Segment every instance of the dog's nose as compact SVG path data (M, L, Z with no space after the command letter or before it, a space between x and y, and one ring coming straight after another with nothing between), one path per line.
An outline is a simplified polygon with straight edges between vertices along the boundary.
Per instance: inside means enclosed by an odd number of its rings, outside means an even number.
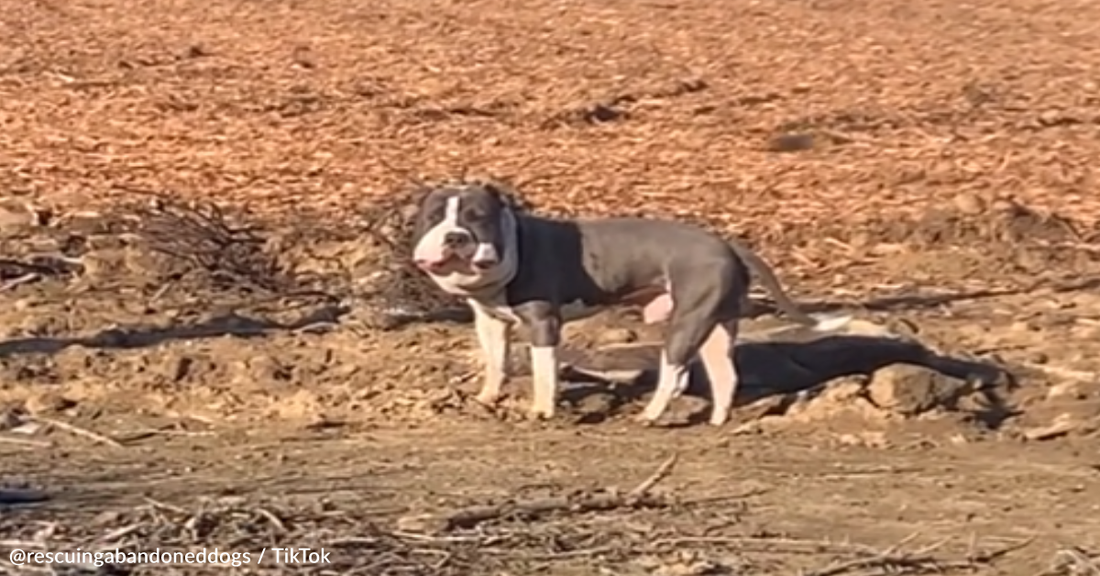
M469 235L461 232L449 232L444 235L444 244L449 247L459 247L464 245L470 241Z

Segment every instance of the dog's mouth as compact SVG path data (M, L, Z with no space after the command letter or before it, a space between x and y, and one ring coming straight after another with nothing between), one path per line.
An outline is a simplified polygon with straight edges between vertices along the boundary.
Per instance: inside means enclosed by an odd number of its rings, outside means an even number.
M500 263L494 259L491 260L483 259L481 260L473 260L471 263L474 268L481 271L488 271Z
M455 264L465 259L453 254L439 260L418 260L414 261L414 265L423 271L435 274L450 271L454 271L456 268ZM469 261L470 268L479 272L483 272L491 270L500 263L494 259L481 259Z
M439 260L418 260L414 261L414 265L418 268L426 272L433 273L444 271L448 266L448 265L456 259L453 255Z

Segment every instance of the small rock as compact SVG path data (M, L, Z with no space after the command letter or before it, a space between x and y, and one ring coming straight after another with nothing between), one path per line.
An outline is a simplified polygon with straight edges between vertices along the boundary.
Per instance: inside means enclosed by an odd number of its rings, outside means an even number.
M844 328L844 333L857 336L877 337L882 338L895 339L900 337L904 334L891 329L890 327L872 322L859 319L852 319ZM898 325L908 333L919 333L919 328L909 322L909 325ZM895 320L895 323L900 322L900 320Z
M417 534L423 534L428 535L444 533L451 528L451 523L448 517L438 515L428 514L408 516L399 518L396 522L396 527L399 531Z
M857 434L844 433L837 436L836 439L839 444L849 446L854 446L876 448L884 448L888 446L888 441L884 432L880 431L865 431Z
M1034 320L1020 320L1012 323L1007 329L1012 332L1035 332L1041 329Z
M17 406L10 406L0 407L0 431L10 431L20 426L24 423L25 419L21 409Z
M178 383L184 380L190 373L195 362L192 358L185 356L179 356L168 361L166 375L171 382Z
M865 386L861 381L844 379L832 382L821 392L817 399L823 402L831 402L844 403L862 396L864 391Z
M76 406L76 402L72 400L65 398L58 393L50 391L33 395L27 398L25 402L25 409L30 413L34 415L42 415L60 412Z
M867 390L870 399L881 408L892 410L905 416L915 416L939 407L954 408L959 398L967 387L965 382L948 378L928 369L910 365L898 364L880 369L875 373Z
M610 328L602 331L596 341L596 345L608 345L632 343L638 341L638 336L636 332L627 328Z
M150 282L157 281L165 281L182 276L195 266L186 259L144 247L130 246L123 251L123 263L127 271L136 277Z
M1026 361L1034 364L1043 365L1047 364L1050 360L1049 355L1043 352L1031 352L1026 357Z
M122 519L122 513L115 511L105 511L95 516L92 520L91 524L98 526L106 526L118 524Z
M1082 400L1087 398L1089 394L1082 382L1067 382L1052 386L1048 390L1046 395L1047 399L1067 399Z
M968 215L978 215L984 213L986 208L984 200L975 194L967 193L962 193L955 196L953 200L953 205L960 213Z
M767 151L785 153L812 150L817 144L816 138L812 134L800 133L798 134L782 134L776 135L769 139L765 147Z
M1023 433L1024 438L1029 441L1042 441L1052 439L1069 434L1081 427L1083 423L1068 413L1064 413L1056 417L1052 423L1046 426L1036 427L1025 429Z
M1057 110L1050 110L1040 113L1038 120L1043 126L1055 126L1061 124L1074 123L1074 119L1071 114L1065 111Z
M625 116L624 112L615 108L601 104L597 104L585 110L582 113L584 120L592 124L611 122L622 118Z
M612 413L618 402L617 397L612 393L607 392L587 394L577 402L575 409L582 417L603 416L607 416Z
M27 205L18 201L9 199L0 201L0 237L8 237L23 234L39 225L42 218L39 213Z

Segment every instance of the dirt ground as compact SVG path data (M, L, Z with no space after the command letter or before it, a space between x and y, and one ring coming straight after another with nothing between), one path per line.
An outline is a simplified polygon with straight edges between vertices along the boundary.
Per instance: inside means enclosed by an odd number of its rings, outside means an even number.
M52 574L267 573L398 575L618 575L971 573L1025 575L1100 575L1100 201L1094 159L1100 156L1099 5L1082 1L998 0L983 3L834 0L447 1L4 1L0 39L0 549L250 552L241 566L58 561ZM737 352L744 393L733 421L721 430L697 423L706 398L683 397L665 427L643 428L630 419L645 400L660 333L620 310L570 325L562 413L550 423L524 421L528 379L521 372L498 411L477 406L478 367L472 327L406 270L390 244L404 230L404 195L414 183L477 173L509 179L541 212L564 215L622 213L686 218L750 240L810 311L844 310L858 318L844 333L810 336L785 327L762 302ZM330 564L274 563L273 547L325 548ZM5 553L0 573L43 572L43 566L13 566Z

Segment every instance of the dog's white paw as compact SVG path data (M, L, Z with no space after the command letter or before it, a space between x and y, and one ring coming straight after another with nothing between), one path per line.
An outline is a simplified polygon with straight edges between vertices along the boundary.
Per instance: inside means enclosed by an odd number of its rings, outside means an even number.
M480 392L475 398L476 402L487 407L494 407L498 405L502 397L501 393L487 392Z
M547 420L553 419L555 415L555 410L554 406L544 406L534 405L529 408L527 413L528 419L536 421Z

